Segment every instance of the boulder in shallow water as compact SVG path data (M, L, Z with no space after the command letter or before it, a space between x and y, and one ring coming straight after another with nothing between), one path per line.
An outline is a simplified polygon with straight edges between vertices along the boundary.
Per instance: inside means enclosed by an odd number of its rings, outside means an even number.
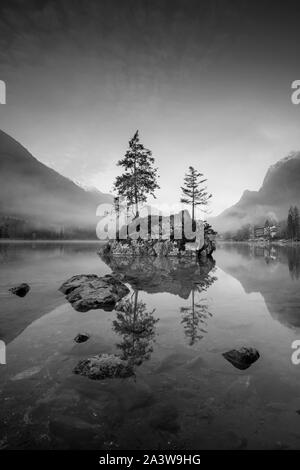
M112 354L102 354L100 355L94 356L80 361L74 369L73 372L76 374L82 375L94 380L103 380L107 378L126 378L134 375L134 371L132 366L130 365L128 361L122 360L119 356Z
M40 372L42 368L41 366L34 366L30 368L17 374L10 379L13 381L17 381L30 378Z
M67 295L76 289L80 287L85 283L86 283L99 279L98 275L93 274L89 274L85 275L86 274L80 274L82 275L77 275L73 276L69 279L63 283L59 289L63 294Z
M87 333L79 333L74 339L75 342L78 343L82 343L87 341L90 337L91 336Z
M129 288L113 275L107 275L103 277L99 277L96 275L75 275L64 283L63 283L59 290L65 294L67 299L71 304L75 310L85 312L91 309L97 309L101 308L105 310L111 310L115 307L116 303L129 293Z
M234 349L227 352L223 353L223 357L231 363L235 367L241 370L244 370L248 368L255 362L259 359L260 355L258 351L253 348L243 347L238 350Z
M18 285L9 289L10 292L20 297L24 297L29 291L30 290L30 286L26 283L22 283Z

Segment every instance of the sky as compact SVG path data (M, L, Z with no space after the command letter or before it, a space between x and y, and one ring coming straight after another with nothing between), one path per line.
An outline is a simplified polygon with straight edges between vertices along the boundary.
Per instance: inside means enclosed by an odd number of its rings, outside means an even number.
M266 0L255 1L241 0L60 0L0 0L0 79L7 83L7 104L0 106L0 128L24 145L36 158L68 177L89 186L95 186L103 192L111 192L115 175L121 173L116 163L125 153L129 140L138 128L143 145L152 150L159 170L161 189L156 193L159 205L173 205L179 201L184 174L190 164L207 176L209 190L213 195L209 211L214 216L238 201L245 189L258 190L268 167L291 151L300 149L300 107L291 103L291 83L300 78L299 46L300 34L296 1L277 2Z

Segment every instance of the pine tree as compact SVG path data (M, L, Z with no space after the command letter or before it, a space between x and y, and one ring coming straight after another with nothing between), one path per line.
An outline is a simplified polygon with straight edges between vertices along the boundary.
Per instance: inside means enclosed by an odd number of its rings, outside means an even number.
M294 231L294 237L296 240L299 239L300 235L300 225L299 214L299 210L297 206L294 206L293 213Z
M196 170L191 166L190 166L188 171L185 175L184 180L184 185L185 186L181 187L182 192L181 203L187 204L192 206L192 220L195 221L195 210L196 206L206 206L212 196L212 195L207 192L207 187L203 186L207 179L202 179L204 175Z
M294 239L294 210L292 206L291 206L289 210L287 221L287 238L292 239Z
M146 149L141 143L140 144L138 130L129 142L129 147L123 159L119 160L117 165L124 168L124 172L121 176L117 176L114 184L114 188L117 192L119 196L125 197L129 206L134 206L135 212L135 217L139 217L139 202L147 202L147 196L150 195L155 198L154 190L159 189L159 185L157 183L157 169L153 166L155 161L150 150Z
M204 234L207 235L211 235L216 236L218 232L214 230L210 224L206 221L204 221Z

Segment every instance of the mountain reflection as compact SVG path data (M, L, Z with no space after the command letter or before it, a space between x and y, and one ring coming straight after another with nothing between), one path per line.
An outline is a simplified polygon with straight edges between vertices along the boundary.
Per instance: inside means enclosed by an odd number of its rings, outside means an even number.
M271 245L266 247L262 246L241 244L229 245L224 244L218 254L218 266L241 283L246 293L259 292L264 298L266 306L272 316L281 323L289 327L296 328L300 328L300 291L299 287L300 271L300 247Z
M298 280L300 276L300 251L299 247L291 246L287 246L283 247L271 245L265 247L255 246L251 246L250 249L252 256L257 257L264 257L266 263L280 263L287 264L290 276L293 280Z
M131 364L135 366L140 366L144 361L149 359L153 350L152 344L155 337L155 326L158 321L159 320L154 318L155 309L151 311L148 311L145 303L138 300L138 291L135 291L130 299L121 301L118 305L116 315L116 320L113 321L113 328L116 333L122 337L122 342L117 344L117 346L121 351L121 358L130 361Z

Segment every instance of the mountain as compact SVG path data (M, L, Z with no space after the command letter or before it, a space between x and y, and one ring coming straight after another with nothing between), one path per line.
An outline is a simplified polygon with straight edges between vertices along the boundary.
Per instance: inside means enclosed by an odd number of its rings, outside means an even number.
M234 230L239 228L246 223L264 223L267 218L271 218L279 221L287 218L288 209L292 205L300 205L300 152L291 152L288 156L280 160L275 164L271 166L267 172L262 185L258 191L252 191L246 190L239 201L216 217L212 217L209 221L217 231L222 232L229 230Z
M69 227L94 230L97 222L96 213L97 206L102 203L112 202L112 196L96 190L88 191L73 182L40 162L29 153L21 144L5 133L0 130L0 213L2 217L7 216L17 218L46 229L57 227Z

